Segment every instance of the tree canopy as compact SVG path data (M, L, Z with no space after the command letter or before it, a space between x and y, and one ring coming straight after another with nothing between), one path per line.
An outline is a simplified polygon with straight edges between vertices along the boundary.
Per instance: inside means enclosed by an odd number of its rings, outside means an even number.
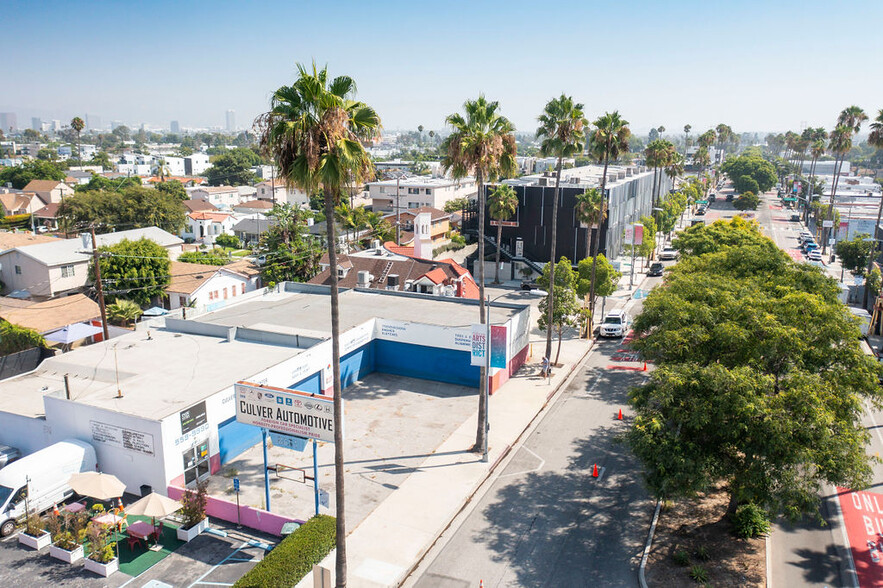
M778 179L775 166L758 155L751 153L728 158L721 167L721 171L728 175L733 182L737 192L752 191L756 193L768 191L775 185ZM754 180L758 188L753 190L755 184L743 185L743 178Z
M167 181L156 184L155 188L157 191L169 194L182 201L190 199L182 183L178 180L167 180Z
M0 168L0 185L5 187L7 183L11 183L13 188L18 189L23 189L31 180L50 180L63 181L67 174L56 164L50 161L38 160L31 160L19 166Z
M837 284L816 267L794 262L770 240L760 234L755 224L736 219L688 229L676 242L682 253L681 261L669 271L664 285L651 292L634 324L636 349L658 365L648 384L632 391L631 402L638 414L627 439L644 464L649 487L658 497L682 498L726 479L734 502L758 504L771 514L782 513L793 517L817 511L821 482L857 488L867 485L872 470L864 448L869 436L861 422L864 400L881 405L876 359L862 353L856 319L839 301Z
M212 167L206 170L205 174L210 185L214 186L225 185L245 185L251 183L256 177L250 168L261 163L261 158L250 148L236 148L225 152L212 158Z
M733 203L734 208L738 210L756 210L760 202L759 198L754 192L746 191L741 194Z
M156 226L176 235L185 223L185 211L178 197L158 190L144 187L129 186L119 191L109 191L103 190L78 193L65 199L59 208L59 215L65 219L66 226L78 226L95 225L97 230L126 229Z
M850 240L837 241L835 250L836 255L840 258L842 265L856 275L863 275L867 269L868 262L873 252L875 244L868 233L860 233Z
M143 238L136 241L124 240L114 245L99 248L99 258L102 282L107 297L114 301L118 298L125 298L142 305L148 305L154 297L165 295L165 287L171 282L169 253L165 248L151 240ZM94 278L94 267L91 267L92 274Z

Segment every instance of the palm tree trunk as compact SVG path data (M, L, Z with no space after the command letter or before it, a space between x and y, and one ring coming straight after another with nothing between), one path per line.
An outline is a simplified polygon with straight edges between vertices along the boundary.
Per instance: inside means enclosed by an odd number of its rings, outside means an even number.
M476 182L478 190L478 258L477 275L479 290L479 296L480 324L486 324L484 263L485 259L484 223L485 219L485 202L482 170L476 169ZM485 426L488 408L488 392L487 361L480 367L479 402L476 442L472 449L473 452L482 452L487 442L487 430ZM485 352L490 353L488 340Z
M562 337L563 325L559 323L558 328L558 343L555 361L554 363L557 365L559 360L562 342Z
M563 156L559 155L556 170L556 179L552 212L552 222L551 239L549 285L547 309L547 331L546 350L545 357L551 358L552 346L552 324L554 305L554 287L555 283L554 274L556 262L557 219L560 182L563 160Z
M835 156L834 175L828 209L825 220L829 220L833 221L833 209L836 191L839 181L840 170L842 169L842 164L845 154L841 156ZM823 227L823 238L822 255L826 254L827 243L829 237L828 230Z
M653 185L651 191L651 195L652 207L656 207L656 200L655 200L657 177L656 173L657 169L654 165L653 172Z
M339 297L333 200L337 194L326 187L325 205L327 242L331 283L330 301L331 311L331 324L334 416L333 414L334 438L335 488L336 542L336 585L340 588L345 588L347 571L346 548L346 530L344 476L344 469L342 407L340 369L340 356Z
M503 224L498 224L497 228L496 247L495 270L495 278L494 283L499 285L500 281L499 271L500 265L500 245L501 237L502 225ZM498 221L500 223L503 221Z
M595 289L597 258L599 254L600 242L600 235L602 228L606 210L606 184L609 161L609 145L605 150L603 175L601 181L601 211L599 217L598 229L595 235L595 242L590 283L589 306L589 314L587 322L587 326L588 336L591 337L593 330L593 325L595 306Z

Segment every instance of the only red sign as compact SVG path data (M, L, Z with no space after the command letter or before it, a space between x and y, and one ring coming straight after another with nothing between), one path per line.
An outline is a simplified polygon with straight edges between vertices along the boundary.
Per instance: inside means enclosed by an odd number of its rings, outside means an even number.
M850 547L860 586L866 588L883 585L883 494L838 488L838 496Z

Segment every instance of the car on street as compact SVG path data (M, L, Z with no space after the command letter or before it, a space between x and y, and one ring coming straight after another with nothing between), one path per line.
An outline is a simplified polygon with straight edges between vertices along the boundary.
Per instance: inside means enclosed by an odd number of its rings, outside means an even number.
M678 253L676 249L669 247L663 249L659 256L660 261L675 260L678 258Z
M800 215L798 214L792 214L790 217L790 221L793 222L800 222Z
M521 285L521 290L528 291L539 289L539 286L536 280L522 280Z
M802 248L804 253L808 253L815 250L816 251L820 249L820 247L816 243L812 241L807 241L809 242L805 242Z
M820 251L818 249L814 249L809 251L806 255L807 259L810 261L818 261L820 262L822 260Z
M630 323L630 319L628 313L623 310L615 310L607 313L600 327L600 335L603 337L623 337L625 334Z
M655 277L662 276L664 269L664 265L660 262L653 262L650 266L646 275L650 277Z
M704 216L706 213L706 209L703 207L699 207L701 208L698 208L695 214L699 216Z
M732 202L734 199L734 194L732 193L728 193L725 198L726 202Z
M4 445L0 445L0 468L4 467L22 457L21 451L17 448Z

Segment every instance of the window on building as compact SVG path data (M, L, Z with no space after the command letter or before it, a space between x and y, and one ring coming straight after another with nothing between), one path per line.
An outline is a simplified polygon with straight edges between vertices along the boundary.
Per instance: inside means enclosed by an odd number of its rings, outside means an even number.
M223 298L226 300L228 297L227 288L226 286L223 290Z
M415 208L419 208L421 205L421 203L417 202L408 202L408 208L414 209Z
M179 294L179 306L183 307L186 306L187 306L187 300L186 296L180 296Z
M234 286L232 287L231 288L232 296L235 297L237 296L237 290L235 286Z
M385 194L386 192L386 188L382 186L380 188L380 192L381 194Z
M418 194L420 193L420 189L418 188L408 188L408 194Z
M22 272L21 267L22 266L16 265L15 264L14 270L16 275L21 275Z
M244 294L246 290L246 286L245 283L242 283L241 286L241 293Z
M64 278L69 277L73 277L75 274L75 269L74 265L62 265L61 268L61 276Z
M432 192L431 189L427 189L429 188L425 189L426 196L427 195L431 195Z
M209 300L213 300L214 298L214 293L211 291L209 291Z
M215 299L219 299L220 298L218 289L217 291L216 289L214 292L214 295Z

